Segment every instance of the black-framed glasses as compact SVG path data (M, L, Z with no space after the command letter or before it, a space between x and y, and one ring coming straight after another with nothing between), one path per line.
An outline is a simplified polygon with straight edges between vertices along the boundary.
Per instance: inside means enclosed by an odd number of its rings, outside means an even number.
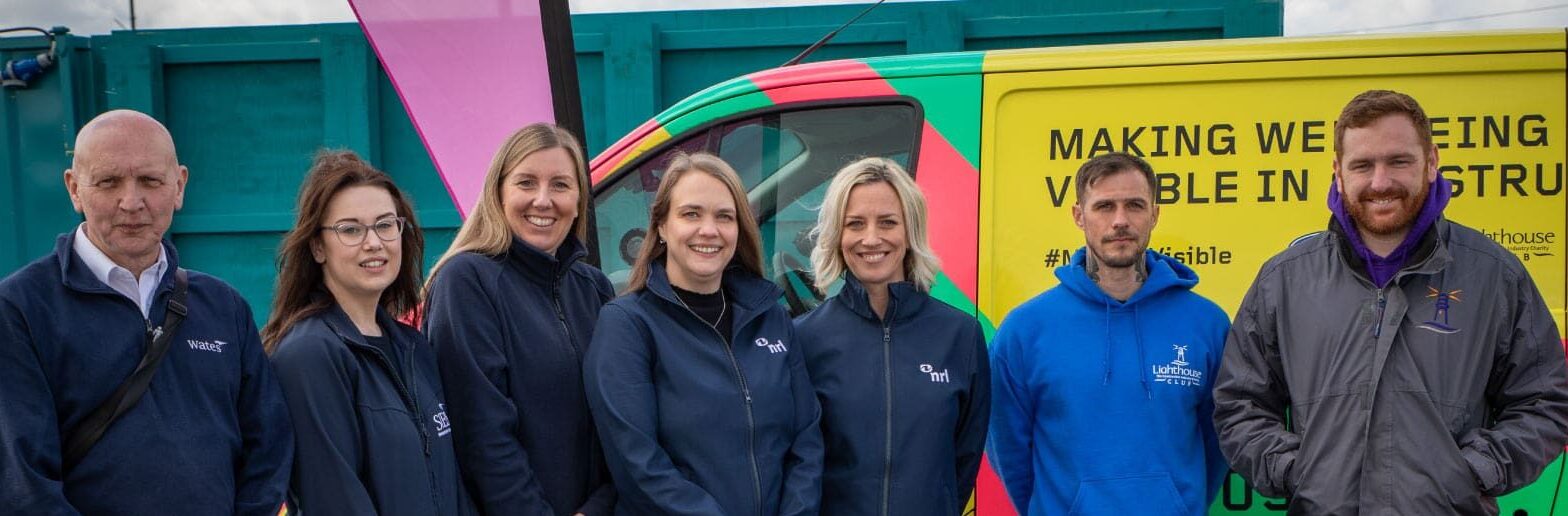
M369 233L374 232L381 241L388 242L399 239L407 224L407 219L403 217L393 217L378 220L369 226L355 222L345 222L330 226L321 227L320 230L329 230L335 233L338 240L346 246L357 246L363 243Z

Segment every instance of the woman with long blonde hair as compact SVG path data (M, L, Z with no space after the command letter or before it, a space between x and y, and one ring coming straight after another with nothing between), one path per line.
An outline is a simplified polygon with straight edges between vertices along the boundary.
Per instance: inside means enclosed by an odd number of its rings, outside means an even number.
M570 133L554 125L539 123L520 128L498 149L487 172L478 203L430 275L423 319L424 330L436 350L449 399L448 407L463 472L483 513L572 516L610 514L614 493L582 390L582 356L588 347L600 307L614 295L611 284L601 271L583 262L590 186L580 145Z

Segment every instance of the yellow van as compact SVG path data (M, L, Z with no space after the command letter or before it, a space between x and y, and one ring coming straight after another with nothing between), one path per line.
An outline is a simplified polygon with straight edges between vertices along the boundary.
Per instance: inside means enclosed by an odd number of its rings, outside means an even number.
M1332 175L1334 119L1345 102L1361 91L1377 88L1409 92L1431 115L1442 172L1456 187L1446 216L1482 231L1522 259L1563 329L1565 312L1564 235L1568 212L1564 183L1567 37L1563 31L1513 32L1232 40L975 52L835 61L767 70L714 85L684 100L615 143L592 162L597 250L603 270L621 284L645 235L647 209L668 154L676 150L715 152L736 167L761 222L767 271L786 291L786 302L794 313L806 312L828 295L809 286L809 232L830 176L841 166L861 156L886 156L906 165L929 198L932 243L943 263L934 295L979 317L989 331L1012 307L1057 283L1052 273L1084 240L1071 221L1072 173L1091 155L1121 150L1148 158L1159 174L1158 202L1164 205L1151 247L1184 261L1201 275L1197 291L1233 313L1261 264L1300 236L1324 229L1328 216L1325 198ZM1564 463L1560 457L1535 484L1499 500L1503 514L1548 515L1560 489ZM1259 497L1233 474L1210 511L1214 514L1282 514L1284 501ZM1012 514L1001 486L984 467L975 509L983 516Z

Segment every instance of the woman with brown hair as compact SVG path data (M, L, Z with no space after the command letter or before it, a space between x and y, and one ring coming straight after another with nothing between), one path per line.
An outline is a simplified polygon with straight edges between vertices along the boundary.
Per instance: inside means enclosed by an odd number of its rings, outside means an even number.
M619 494L617 514L747 514L765 516L817 514L823 456L817 401L800 352L794 346L791 321L779 301L782 290L762 277L759 231L741 183L730 166L713 155L700 153L675 156L661 179L650 214L648 234L632 272L627 294L609 303L602 312L585 363L584 381Z
M261 332L287 401L296 437L296 456L291 484L291 505L306 515L402 514L446 516L472 514L472 505L462 488L433 351L419 332L392 319L417 305L423 240L410 204L389 177L348 151L320 152L300 189L295 226L285 237L279 252L280 271L270 318Z
M427 288L424 328L437 353L454 425L460 464L479 507L486 514L557 516L610 514L614 493L583 394L580 362L601 306L613 296L613 287L601 271L583 262L589 184L581 148L575 138L559 127L541 123L520 128L497 151L488 170L480 198L452 244L433 269Z

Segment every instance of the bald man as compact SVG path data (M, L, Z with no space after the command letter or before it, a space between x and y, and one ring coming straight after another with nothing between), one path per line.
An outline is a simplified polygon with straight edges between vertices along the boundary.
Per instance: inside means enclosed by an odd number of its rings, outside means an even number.
M53 251L0 281L0 497L7 513L38 515L99 514L273 515L284 499L293 453L293 437L281 391L265 358L249 306L232 287L211 276L180 268L175 247L164 237L184 196L189 171L178 163L172 138L161 123L142 113L118 109L96 117L78 132L71 169L64 171L65 190L85 222L58 237Z

